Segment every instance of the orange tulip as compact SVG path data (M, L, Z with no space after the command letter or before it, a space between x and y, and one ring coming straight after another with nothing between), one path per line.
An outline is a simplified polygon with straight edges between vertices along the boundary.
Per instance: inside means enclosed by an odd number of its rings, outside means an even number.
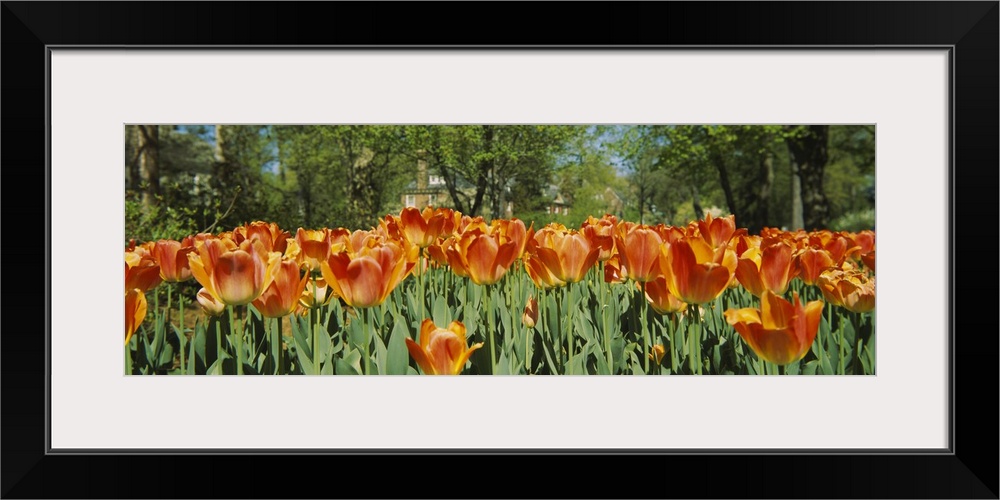
M414 268L419 250L415 245L406 249L393 240L379 243L375 237L362 239L363 245L352 253L346 250L335 253L320 265L323 277L337 295L343 299L350 307L365 308L381 304L389 294Z
M761 248L750 248L739 258L735 274L740 283L753 295L759 297L765 289L779 295L784 294L790 281L797 273L792 256L793 250L791 246L781 241L775 240L765 240Z
M537 301L533 296L529 298L524 310L522 317L522 323L530 329L534 327L538 320L538 306Z
M615 230L617 226L617 218L607 213L603 218L597 219L589 215L587 219L581 226L580 232L590 241L591 246L599 249L598 261L606 261L611 257L614 247L614 243Z
M627 275L622 266L619 254L616 252L605 262L604 271L604 282L616 284L622 283L627 279Z
M704 220L697 221L697 225L702 238L713 248L717 248L728 243L736 231L735 220L735 215L719 218L713 218L711 214L707 213Z
M622 222L618 227L615 238L615 243L622 270L627 277L638 282L646 282L651 281L661 274L661 269L658 264L660 251L663 241L659 233L648 226Z
M126 290L125 299L125 346L129 343L131 337L143 321L147 313L147 302L144 293L138 289Z
M438 328L431 319L425 319L421 324L420 345L408 338L404 339L411 356L421 368L425 374L434 375L456 375L461 373L472 353L483 346L481 342L467 348L466 330L463 324L457 321L451 322L447 329Z
M196 251L189 254L191 271L196 280L218 301L228 305L245 305L256 299L271 284L275 268L280 264L281 254L277 252L267 252L260 240L247 240L238 245L229 239L205 240Z
M662 344L657 344L652 347L651 351L648 355L649 359L655 361L657 365L660 365L662 360L665 355L665 348Z
M536 233L533 239L532 251L537 258L551 273L555 278L564 283L573 283L581 281L596 262L601 248L592 246L590 240L580 232L567 230L560 225L554 225L550 224Z
M322 277L308 279L299 299L299 304L302 308L309 309L325 306L330 303L335 294Z
M861 259L864 265L870 269L870 270L875 271L875 249L861 255Z
M698 237L686 237L660 249L660 265L665 276L670 293L689 304L703 304L713 300L727 288L737 266L737 259L734 252L724 244L714 250L706 241Z
M246 240L259 240L264 244L264 248L269 252L273 251L283 253L286 251L287 240L290 238L290 233L281 229L276 223L269 223L262 221L255 221L235 228L233 232L233 238L235 242L239 244Z
M761 299L761 307L759 311L755 308L731 309L724 312L725 320L735 328L740 335L760 358L779 365L785 365L803 358L814 340L817 333L824 304L819 300L810 302L803 306L797 293L793 293L793 302L789 302L765 289Z
M651 307L659 314L673 313L682 311L687 308L687 304L671 294L667 285L667 280L665 276L661 276L656 279L645 284L645 296Z
M530 279L534 282L536 286L542 289L549 289L565 285L566 283L555 276L555 275L544 263L533 250L529 249L523 257L524 267Z
M160 269L152 255L144 249L138 249L135 251L125 253L125 288L126 292L135 289L145 292L161 283Z
M869 278L863 271L853 270L829 269L821 274L817 283L827 301L857 313L869 312L875 308L875 278Z
M836 264L831 256L826 250L809 247L799 251L797 258L797 262L799 269L799 276L805 284L816 285L820 274L827 269L834 268Z
M429 206L420 211L414 207L407 207L402 210L399 217L403 232L411 242L421 248L426 248L434 244L439 237L450 235L454 230L455 223L453 210L442 208L434 209Z
M225 310L226 304L220 301L210 293L207 289L203 287L199 291L196 296L196 299L201 306L203 311L210 316L220 316Z
M447 248L446 253L450 265L455 273L461 276L467 276L475 283L479 285L490 285L496 283L506 272L515 260L518 242L509 239L505 242L501 242L501 236L486 232L479 228L474 229L470 227Z
M190 236L181 241L162 239L157 241L154 246L151 253L153 257L159 266L161 278L165 281L170 282L179 282L187 280L192 277L188 260L187 254L194 250L194 241Z
M510 219L495 219L491 222L489 232L499 237L498 242L503 244L509 241L514 242L514 260L522 257L529 239L534 232L533 227L529 229L525 227L524 222L516 218Z
M298 228L295 239L299 248L298 262L312 271L316 271L320 269L321 262L326 261L332 252L332 245L333 235L330 229L308 230L302 228ZM341 232L340 236L344 236Z
M278 318L287 315L294 311L302 295L308 280L308 274L303 276L298 265L293 260L282 260L274 270L273 279L268 287L252 303L261 313L263 317Z

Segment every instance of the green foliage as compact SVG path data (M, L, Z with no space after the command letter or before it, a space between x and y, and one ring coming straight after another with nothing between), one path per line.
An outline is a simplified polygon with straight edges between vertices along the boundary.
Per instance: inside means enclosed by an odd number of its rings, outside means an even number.
M203 215L195 208L185 207L174 208L161 201L148 209L144 209L136 193L126 193L125 208L125 243L132 239L137 242L154 241L160 239L173 239L177 240L198 232L199 228L196 221L204 219Z
M159 130L159 195L148 208L139 205L146 186L139 177L137 131L126 128L126 226L128 238L179 237L205 229L224 230L255 220L269 220L293 231L298 227L372 227L378 218L401 209L401 192L416 180L417 155L427 159L430 173L442 176L452 198L451 207L470 215L505 216L506 201L512 202L514 216L540 227L553 220L575 228L588 216L612 211L621 218L651 223L684 224L712 206L736 214L739 225L755 230L760 226L791 226L792 178L790 155L783 140L801 132L802 127L782 126L685 125L681 126L424 125L334 126L267 125L179 126L160 125ZM823 179L831 220L854 228L865 224L863 213L874 208L874 126L830 126L829 157ZM547 213L552 199L551 184L570 205L568 215ZM613 209L612 198L620 198L624 206Z
M875 209L866 209L861 211L846 213L830 222L830 229L836 231L841 231L858 232L866 229L871 230L875 229Z

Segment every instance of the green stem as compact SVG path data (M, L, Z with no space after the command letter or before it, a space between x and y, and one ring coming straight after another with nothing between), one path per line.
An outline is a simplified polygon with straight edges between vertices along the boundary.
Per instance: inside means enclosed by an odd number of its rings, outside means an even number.
M222 328L221 317L217 317L217 318L213 320L216 324L216 333L215 337L216 343L216 362L221 362L222 356ZM230 326L232 326L232 319L231 321L232 312L231 307L229 311L230 319ZM219 372L221 372L221 364L220 368Z
M558 346L562 341L562 300L555 300L557 308L556 316L557 318L556 324L557 328L556 336L553 340L553 345ZM560 361L563 361L563 370L564 374L567 373L567 368L568 362L562 360L564 359L559 355Z
M236 316L235 306L229 305L232 330L235 340L235 346L237 358L237 375L244 375L243 366L243 350L242 329Z
M131 345L132 340L130 338L129 344L124 345L125 357L125 363L126 375L131 375L133 370L132 362L131 349ZM133 334L133 339L135 336Z
M421 321L424 319L424 309L426 297L425 292L424 274L426 270L423 268L424 254L424 250L422 247L419 252L418 264L417 265L419 292L419 313L418 320Z
M281 375L283 371L283 351L282 326L282 318L276 318L274 327L272 328L275 340L277 346L276 350L277 354L275 359L276 365L276 374Z
M186 340L184 318L184 300L183 294L179 294L180 333L179 334L180 367L183 374L186 370L186 363L185 348Z
M489 346L490 358L489 366L491 376L495 371L495 365L496 359L495 352L494 339L495 327L493 319L491 303L491 290L489 285L485 285L483 291L485 296L487 331L487 342Z
M700 310L698 304L691 304L692 325L694 326L691 337L692 346L691 347L691 367L694 374L702 375L701 358L701 323Z
M603 277L605 270L605 262L601 260L599 268L599 273L595 281L597 285L600 296L599 305L601 312L602 331L604 335L605 345L605 349L609 374L614 374L613 357L611 347L611 333L607 321L607 306L606 302L610 295L610 284L604 283Z
M573 313L573 283L568 283L564 292L564 300L566 300L566 325L567 367L567 374L572 376L573 364L573 330L572 319Z
M669 322L671 328L670 332L671 346L671 373L676 374L680 372L678 354L679 341L678 343L679 317L679 313L672 313Z
M646 299L646 282L641 282L641 292L640 299L642 302L641 317L640 319L642 332L645 345L645 350L643 358L645 365L645 373L650 375L650 359L649 354L653 352L650 334L648 330L647 319L649 303Z
M172 287L170 283L165 283L165 285L167 292L166 319L165 323L166 327L172 326L170 317L171 309ZM169 333L165 333L164 338L166 338Z
M313 348L312 350L313 358L312 362L313 366L313 375L321 375L321 364L319 342L320 329L319 324L321 320L322 310L318 305L318 288L314 288L314 300L313 304L317 306L313 309L311 309L311 318L313 318L313 323L312 327L313 333Z
M822 327L818 336L819 338L819 354L818 358L819 364L819 368L823 370L823 361L825 353L827 343L829 339L822 336ZM832 330L832 305L828 303L826 305L826 314L827 318L828 330Z
M371 374L371 357L370 353L371 333L372 327L371 323L372 319L370 308L364 308L358 312L363 315L364 345L364 356L365 360L364 365L364 372L367 376Z
M193 341L198 331L198 323L197 319L196 319L192 333L192 341L188 343L190 351L188 359L189 366L185 368L188 374L194 375L195 373L196 362L195 347L195 342Z
M533 337L534 327L529 328L525 325L524 329L525 347L525 374L531 374L531 365L533 342ZM524 290L523 276L523 272L518 272L518 286L519 294L523 298L523 288ZM536 305L536 325L541 320L540 311Z
M846 373L844 361L844 344L843 317L840 318L838 325L838 348L839 352L838 361L838 374L841 375L847 374Z

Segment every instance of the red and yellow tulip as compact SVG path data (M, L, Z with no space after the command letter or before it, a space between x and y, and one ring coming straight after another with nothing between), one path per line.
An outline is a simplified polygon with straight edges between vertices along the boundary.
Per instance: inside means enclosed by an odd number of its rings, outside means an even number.
M817 283L827 301L835 305L843 307L853 312L859 313L870 312L875 308L875 278L870 278L862 271L856 269L846 270L835 268L823 272L820 276Z
M662 248L659 261L671 294L688 304L703 304L713 300L725 290L733 276L737 265L737 259L734 252L726 244L714 249L701 237L686 237Z
M667 277L661 276L656 279L645 283L645 293L646 299L655 312L661 315L683 311L687 308L687 303L680 300L670 292L667 283Z
M588 216L587 220L582 223L580 232L590 241L592 246L599 249L598 261L606 261L612 256L615 242L614 240L615 232L618 222L616 216L607 214L600 219L597 219L592 216Z
M351 252L346 250L335 253L321 264L321 271L324 279L349 306L357 308L366 308L381 304L389 294L413 269L417 261L418 247L412 245L408 250L395 241L378 242L378 238L360 236L360 247Z
M220 316L225 310L226 304L222 302L211 294L207 289L203 287L199 291L196 296L196 300L200 305L205 313L210 316Z
M793 248L789 245L779 240L765 240L760 247L752 247L742 254L738 260L735 276L744 287L756 297L760 297L765 289L779 295L784 294L790 282L799 271L794 265Z
M809 285L816 285L821 273L836 266L835 261L825 249L820 249L809 247L799 251L796 259L799 270L799 276L803 282Z
M446 251L448 261L454 272L460 276L467 276L475 283L479 285L490 285L496 283L506 272L515 260L518 242L512 239L505 238L499 234L492 234L480 228L474 228L470 226L462 235L453 241Z
M129 343L131 337L143 321L147 313L147 302L144 293L138 289L126 290L125 299L125 346Z
M267 252L263 243L258 240L246 240L239 245L229 239L209 239L200 244L195 252L188 253L191 271L196 280L219 302L229 305L245 305L256 299L270 285L274 275L274 269L280 264L281 254L277 252Z
M736 330L758 356L766 361L780 365L785 365L803 358L808 351L817 333L823 308L823 301L812 301L803 306L797 293L793 293L793 301L789 302L765 289L761 298L761 308L730 309L724 312L724 317Z
M276 223L270 223L262 221L255 221L235 228L233 232L233 238L236 243L241 243L245 240L260 240L268 252L275 251L273 252L285 253L288 239L290 238L290 233L281 229Z
M151 254L159 266L161 279L168 282L179 282L188 280L192 277L187 254L194 250L194 241L190 236L181 241L162 239L157 241L153 247Z
M557 281L564 283L573 283L582 281L588 271L594 266L600 253L600 247L593 246L588 238L580 232L568 230L560 224L550 224L535 233L531 246L533 266L536 260L542 264Z
M538 320L538 307L537 300L533 296L528 298L522 317L522 323L530 329L534 327Z
M454 210L443 208L434 209L429 206L422 211L412 207L407 207L402 210L399 217L399 221L402 227L402 231L411 242L421 248L427 248L436 242L438 238L450 236L455 227Z
M273 278L269 286L252 303L264 317L277 318L287 315L294 311L297 306L309 279L308 274L302 275L299 265L293 260L287 259L281 261L273 272Z
M410 354L426 375L456 375L461 373L472 353L483 346L481 342L467 348L466 330L463 324L457 321L451 322L447 329L437 327L430 318L422 321L419 344L408 338L405 341Z
M619 224L615 237L615 243L621 267L619 269L627 278L640 282L648 282L656 279L662 272L659 263L659 256L663 241L659 233L648 226L624 222Z

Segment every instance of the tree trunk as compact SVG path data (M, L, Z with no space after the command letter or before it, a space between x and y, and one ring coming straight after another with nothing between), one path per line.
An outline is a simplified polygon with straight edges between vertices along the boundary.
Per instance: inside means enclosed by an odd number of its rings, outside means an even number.
M742 218L744 214L741 214L737 205L724 160L718 157L713 157L712 162L715 164L719 174L720 184L723 190L729 212L736 216L737 221Z
M225 157L224 136L224 129L222 125L215 125L215 141L214 158L217 163L225 163L226 159Z
M696 187L692 186L691 188L692 192L692 202L693 208L695 212L695 218L698 220L702 219L705 215L702 207L700 204L698 191Z
M746 183L741 192L746 203L741 214L743 219L737 216L737 225L746 227L751 234L758 234L769 222L769 201L773 180L773 155L769 150L758 156L758 162L756 174L752 182Z
M138 127L134 125L129 125L125 127L126 141L126 177L128 190L136 192L141 189L141 181L140 164L142 149L140 145L140 141Z
M829 212L829 204L823 189L824 169L828 159L829 125L814 125L806 127L802 133L787 137L786 141L793 160L798 166L798 177L801 183L801 192L804 228L808 230L824 229L827 225L827 219Z
M792 213L790 225L790 230L804 229L801 188L801 182L798 173L798 166L794 158L791 158L790 163L792 173L791 178L791 191Z
M756 223L758 227L755 233L759 233L763 226L769 223L769 204L771 191L774 179L773 158L773 152L767 151L760 163L759 177L758 181L759 185L758 191L756 217Z
M156 204L156 197L160 194L159 153L159 131L157 125L139 125L140 152L139 169L145 186L142 197L143 206L147 210Z

